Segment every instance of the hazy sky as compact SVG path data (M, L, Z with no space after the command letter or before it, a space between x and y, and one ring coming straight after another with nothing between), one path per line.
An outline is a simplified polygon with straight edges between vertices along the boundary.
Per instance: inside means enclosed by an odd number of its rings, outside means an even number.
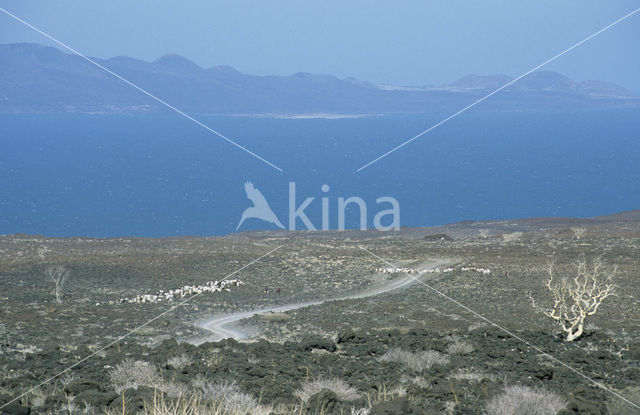
M151 61L167 53L178 53L205 67L224 64L250 74L291 74L297 72L327 73L342 77L351 76L378 83L416 85L448 83L466 74L520 74L640 6L638 1L567 0L503 1L421 1L383 0L353 1L337 0L307 1L119 0L100 2L81 0L0 0L1 6L85 54L103 58L126 55ZM640 93L640 12L549 65L547 69L559 71L577 80L600 79L615 82ZM47 39L0 12L0 43L25 41L51 44Z

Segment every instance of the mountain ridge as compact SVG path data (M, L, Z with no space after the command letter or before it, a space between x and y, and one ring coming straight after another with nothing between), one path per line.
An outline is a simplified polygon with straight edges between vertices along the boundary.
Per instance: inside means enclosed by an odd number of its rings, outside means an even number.
M287 76L245 74L229 66L222 65L204 68L180 55L167 54L151 62L124 56L92 60L162 99L187 111L199 114L305 114L423 113L458 109L514 79L506 75L468 75L446 85L422 87L379 85L353 78L340 78L330 75L300 72ZM83 113L148 113L163 111L162 105L76 55L66 53L54 47L31 43L0 44L0 113L78 112ZM587 109L617 107L640 107L640 98L618 85L602 81L575 81L561 74L549 71L533 72L483 103L484 108L490 110L556 109L561 108Z

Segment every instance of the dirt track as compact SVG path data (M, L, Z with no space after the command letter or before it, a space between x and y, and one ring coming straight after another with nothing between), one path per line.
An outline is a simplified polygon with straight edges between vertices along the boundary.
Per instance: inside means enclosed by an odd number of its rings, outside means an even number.
M214 316L196 322L197 326L213 333L212 335L204 338L199 338L192 341L193 344L203 344L205 341L220 340L227 338L232 338L238 340L247 338L250 334L242 329L230 327L234 323L261 314L272 312L283 312L321 304L330 301L364 298L403 288L411 285L417 282L424 273L415 276L409 275L384 282L384 283L368 288L354 295L337 298L333 298L321 300L295 303L279 306ZM460 260L447 258L436 258L421 264L417 269L431 269L453 264Z

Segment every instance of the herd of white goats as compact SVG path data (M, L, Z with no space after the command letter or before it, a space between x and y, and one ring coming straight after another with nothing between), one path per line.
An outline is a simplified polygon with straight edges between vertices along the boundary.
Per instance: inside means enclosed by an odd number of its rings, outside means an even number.
M416 270L411 268L399 267L388 267L384 268L379 268L375 270L380 273L387 274L404 273L408 274L437 273L446 273L454 271L454 268L447 268L443 269L437 268L431 268ZM490 269L469 266L460 268L461 271L474 271L482 274L487 275L491 273Z
M119 303L157 303L165 301L172 301L186 296L204 293L211 293L225 291L231 291L230 288L239 286L244 284L241 280L234 279L230 280L214 281L198 286L189 285L167 291L160 290L155 294L140 294L132 298L124 298L119 300ZM405 273L407 274L438 273L446 273L454 271L454 268L447 268L443 269L437 268L431 268L416 270L411 268L399 267L388 267L386 268L379 268L375 271L385 274ZM487 275L491 273L491 270L485 268L473 267L469 266L460 268L461 271L473 271Z
M157 303L165 301L172 301L186 296L199 294L202 293L211 293L225 291L231 291L230 288L245 284L241 281L236 279L230 280L214 281L198 286L189 285L167 291L160 290L155 294L140 294L133 298L124 298L119 300L120 303Z

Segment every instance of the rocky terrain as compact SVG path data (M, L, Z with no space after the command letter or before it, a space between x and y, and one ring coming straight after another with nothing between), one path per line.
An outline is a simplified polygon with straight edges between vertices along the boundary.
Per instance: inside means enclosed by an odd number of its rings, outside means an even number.
M211 238L133 239L50 238L30 235L0 235L0 413L23 414L93 413L344 414L485 414L530 413L637 414L640 401L640 211L591 219L531 219L496 222L467 222L433 228L404 229L395 233L371 231L319 232L254 232ZM580 257L601 259L608 269L616 265L616 296L609 297L587 322L585 335L573 342L566 342L558 324L533 308L529 297L548 300L546 264L554 260L556 273L571 276ZM195 323L215 315L321 300L326 302L285 312L265 313L237 322L236 329L249 334L245 340L219 339ZM369 297L346 298L404 275L414 275L419 282ZM433 258L450 258L452 264L432 272L408 273ZM200 287L222 280L240 280L242 284L188 294L181 287ZM172 299L158 302L125 302L121 299L173 291ZM540 411L526 413L523 402Z

